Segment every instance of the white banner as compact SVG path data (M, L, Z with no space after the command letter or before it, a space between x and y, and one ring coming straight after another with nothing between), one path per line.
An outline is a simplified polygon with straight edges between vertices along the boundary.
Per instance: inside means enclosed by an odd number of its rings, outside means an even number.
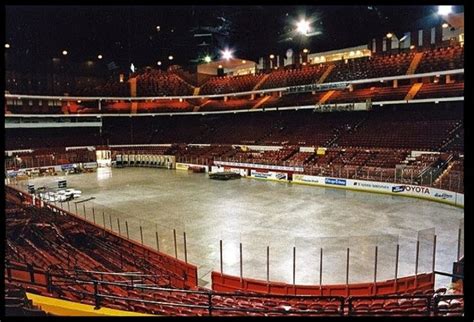
M242 176L248 176L248 171L247 169L237 168L228 167L224 167L224 171L227 172L231 172L239 174Z
M250 176L256 178L263 179L267 179L281 181L287 181L288 179L288 174L286 173L269 171L261 170L256 170L252 169L250 172Z
M236 167L241 167L250 168L261 169L278 170L285 171L298 172L302 172L304 171L303 167L291 167L287 166L265 165L261 164L243 163L234 162L218 161L214 161L214 164L223 166Z
M97 168L97 162L88 162L81 164L84 166L82 167L86 169L91 168Z

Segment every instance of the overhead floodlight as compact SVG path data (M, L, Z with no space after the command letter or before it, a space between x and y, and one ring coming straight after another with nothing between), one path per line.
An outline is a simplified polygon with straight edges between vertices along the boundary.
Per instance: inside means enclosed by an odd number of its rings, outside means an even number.
M449 24L445 22L445 23L442 24L442 28L448 28L449 26Z
M222 65L218 65L218 68L221 69L224 67Z
M159 66L161 66L162 62L160 61L158 61L157 64Z
M228 60L232 58L233 56L232 52L228 49L226 49L220 52L222 53L222 58Z
M10 44L6 43L5 46L5 48L8 48L6 49L10 48Z
M174 58L171 54L168 58L169 60L173 60Z
M451 13L452 13L452 6L448 5L442 5L438 6L438 14L444 16L442 15L447 15Z
M133 74L135 71L135 67L133 63L131 63L130 68L130 69L132 72Z
M208 55L204 57L204 61L207 63L210 63L212 60L210 56Z
M276 57L272 54L271 53L269 57L271 58L269 59L274 59Z
M63 54L64 56L68 54L68 51L67 50L63 50L62 52L62 56Z
M303 51L303 53L307 53L310 51L306 48L304 48Z
M297 24L297 31L302 34L305 35L307 35L310 29L310 24L308 20L302 19Z
M393 33L390 32L386 34L387 39L388 38L392 38L393 37Z
M414 49L416 47L414 45L410 45L410 49Z
M98 56L99 61L100 60L104 57L100 54Z

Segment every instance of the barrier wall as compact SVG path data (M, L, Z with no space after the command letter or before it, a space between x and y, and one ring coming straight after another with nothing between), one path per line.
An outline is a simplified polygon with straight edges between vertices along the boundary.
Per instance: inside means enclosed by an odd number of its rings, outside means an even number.
M248 175L248 169L237 168L224 166L223 167L219 166L212 166L211 169L211 173L227 172L231 172L239 174L243 177L249 176Z
M197 266L190 264L166 254L159 252L152 248L141 244L131 239L127 239L109 229L101 227L66 210L35 198L35 205L41 204L40 205L60 214L70 216L70 218L83 224L91 225L99 229L104 230L120 239L126 245L134 250L139 254L142 253L144 258L148 258L150 257L157 258L162 264L163 268L175 273L178 277L183 277L184 281L175 277L171 276L170 280L174 287L187 288L194 288L198 286ZM7 194L14 194L21 197L23 201L29 204L33 204L33 198L30 194L18 190L10 186L6 186L5 189Z
M422 274L400 278L395 280L388 280L375 283L366 283L330 285L322 285L321 287L317 285L295 285L283 283L271 282L267 283L266 281L246 278L241 279L237 276L226 275L213 271L211 275L212 279L212 289L215 291L229 292L242 291L254 292L268 294L299 295L345 296L384 295L398 293L404 293L416 290L421 291L432 289L434 288L434 277L433 273Z
M294 174L292 182L296 183L305 184L328 187L349 189L369 192L382 193L420 198L454 205L460 207L464 207L464 195L460 193L429 187L413 185L370 181L316 176L298 174Z
M187 171L190 168L204 168L206 173L207 171L208 173L208 166L204 165L197 164L183 163L178 163L177 161L176 166L176 170L183 170Z

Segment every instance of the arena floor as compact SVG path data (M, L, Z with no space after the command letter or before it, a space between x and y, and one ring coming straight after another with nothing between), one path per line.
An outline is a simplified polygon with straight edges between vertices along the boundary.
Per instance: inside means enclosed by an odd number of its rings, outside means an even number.
M296 250L295 284L319 284L320 248L323 248L322 284L344 284L346 280L347 247L349 249L349 283L374 281L375 244L377 247L377 280L394 278L397 241L400 246L398 276L414 275L415 271L416 241L419 233L420 241L418 272L430 272L432 268L433 234L437 234L436 257L436 270L450 273L457 254L457 238L460 221L464 216L464 210L452 206L411 198L249 179L225 181L209 180L207 175L162 169L140 168L107 169L101 168L95 173L67 176L68 187L83 191L79 201L94 198L88 201L68 204L73 212L76 207L79 214L93 220L92 209L97 223L118 230L118 220L121 234L126 235L125 220L128 226L130 238L140 241L140 225L145 244L157 248L155 231L158 235L160 250L175 256L173 228L176 230L178 258L184 259L183 231L186 233L187 261L198 266L200 285L210 287L210 271L220 271L219 240L223 241L223 270L225 274L240 275L239 243L242 243L243 277L267 279L267 246L270 246L270 280L293 283L293 246ZM29 180L37 186L54 187L57 177L42 177ZM437 286L449 284L451 278L437 276Z

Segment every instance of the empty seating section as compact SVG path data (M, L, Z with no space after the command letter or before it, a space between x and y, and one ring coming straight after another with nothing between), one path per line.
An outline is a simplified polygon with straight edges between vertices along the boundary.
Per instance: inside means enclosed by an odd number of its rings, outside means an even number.
M430 50L425 51L422 59L419 65L416 70L416 73L424 73L449 70L458 69L464 68L464 47L456 46L442 47Z
M42 148L55 147L78 146L93 146L101 143L100 129L97 127L67 127L63 128L21 128L7 129L6 138L5 150L11 150L27 148Z
M411 85L407 85L401 86L395 88L389 85L387 86L373 86L367 87L367 85L362 85L362 88L355 88L352 92L348 90L338 91L331 95L326 103L360 102L363 102L369 99L372 101L382 101L399 100L403 100L407 94L411 87Z
M292 94L284 95L281 97L272 96L259 107L260 108L282 107L303 106L308 106L312 105L315 106L326 92L317 92L314 94L310 93L298 94Z
M359 179L379 181L394 181L395 173L395 166L402 163L408 154L408 150L372 149L368 150L361 148L348 148L344 149L338 148L331 148L326 150L326 154L315 156L312 161L305 168L305 172L312 175L333 176L355 179Z
M463 112L462 103L449 104L418 104L407 106L398 106L376 107L371 111L321 113L310 110L286 111L274 111L262 113L245 113L199 116L121 117L111 117L103 118L102 132L97 128L62 128L6 129L6 146L8 150L24 148L113 144L197 143L206 144L244 144L257 143L261 145L279 145L283 144L325 146L379 148L433 150L444 147L452 150L463 145L462 128L462 118Z
M325 83L351 80L404 75L407 71L415 55L415 51L392 54L375 54L371 57L343 60L336 62L303 66L292 69L280 69L270 71L267 79L257 89L265 89L312 84L316 83L330 64L336 65L325 80ZM78 79L76 84L73 79L59 81L53 92L45 92L45 86L36 85L25 76L14 72L8 72L6 80L6 88L9 92L17 94L62 95L66 94L78 96L127 97L131 96L130 85L127 81L109 80L101 84L96 81L82 81ZM133 74L137 81L137 96L174 96L193 95L194 87L184 80L182 72L164 71L147 68L148 69ZM455 46L443 47L423 50L423 55L415 73L423 73L459 69L464 68L464 47L457 45ZM231 93L250 91L262 80L265 74L253 75L212 77L201 86L200 94L207 95ZM46 80L42 80L45 85Z
M261 75L254 75L232 76L214 77L210 79L200 87L200 95L211 94L209 95L217 94L221 94L251 91L264 76L263 74Z
M316 154L313 152L300 152L298 148L298 151L286 159L286 163L288 166L299 167L300 167L306 164L310 164L312 160L316 159Z
M5 316L46 316L47 314L43 311L34 305L33 305L32 301L27 298L25 290L20 284L10 283L5 280L5 296L4 300L5 308Z
M10 215L7 220L8 232L8 246L6 250L6 260L31 265L39 269L62 272L66 274L72 274L72 270L89 272L84 274L89 276L95 272L138 272L135 278L144 284L151 283L162 286L184 288L187 284L184 276L166 268L168 264L166 257L156 256L144 250L138 252L122 239L111 234L105 234L97 227L86 225L77 220L62 216L47 209L41 209L33 207L23 208ZM131 277L126 274L120 275L102 274L101 279L108 281L128 281ZM8 205L16 210L18 205ZM148 257L147 262L143 261L144 256ZM92 284L84 287L89 290Z
M67 151L63 148L45 149L36 149L31 152L13 152L10 158L5 157L5 168L8 170L13 170L27 168L50 166L73 163L94 162L96 159L95 150L91 151L87 149L78 149Z
M177 162L211 165L213 160L215 160L232 155L236 152L231 146L225 145L194 146L190 145L181 145L174 148L174 153L177 158Z
M227 110L250 109L255 105L257 101L249 98L243 97L238 97L234 98L230 97L229 99L225 100L222 98L213 99L209 99L198 111L208 111Z
M282 87L302 85L315 84L323 74L328 67L327 65L319 64L321 65L305 66L300 67L302 68L290 69L281 69L270 72L270 76L260 85L259 89L279 88Z
M193 95L193 87L187 83L174 73L168 72L163 72L160 70L148 70L136 76L137 84L137 96L142 96L146 97L151 96L168 96L189 95Z
M271 165L278 164L284 164L287 159L297 151L295 147L285 147L279 150L263 151L253 151L249 150L244 152L245 151L239 151L234 155L226 160L230 161L246 163L263 164Z
M406 74L408 68L415 54L413 51L409 53L404 53L385 55L376 55L366 58L350 59L337 62L334 68L325 81L326 83L351 80L384 77Z
M464 81L458 82L446 84L434 83L424 83L416 95L414 99L419 99L443 97L464 97Z
M339 146L383 147L384 148L414 148L424 150L435 150L441 146L446 137L449 137L449 132L455 128L462 118L462 108L459 107L452 109L445 107L437 108L436 104L430 112L426 106L419 106L415 105L395 108L376 108L367 114L367 119L357 129L342 132L337 142Z
M441 189L458 191L462 193L464 192L464 169L463 160L456 160L451 162L448 166L438 178L434 182L433 186L437 187Z

